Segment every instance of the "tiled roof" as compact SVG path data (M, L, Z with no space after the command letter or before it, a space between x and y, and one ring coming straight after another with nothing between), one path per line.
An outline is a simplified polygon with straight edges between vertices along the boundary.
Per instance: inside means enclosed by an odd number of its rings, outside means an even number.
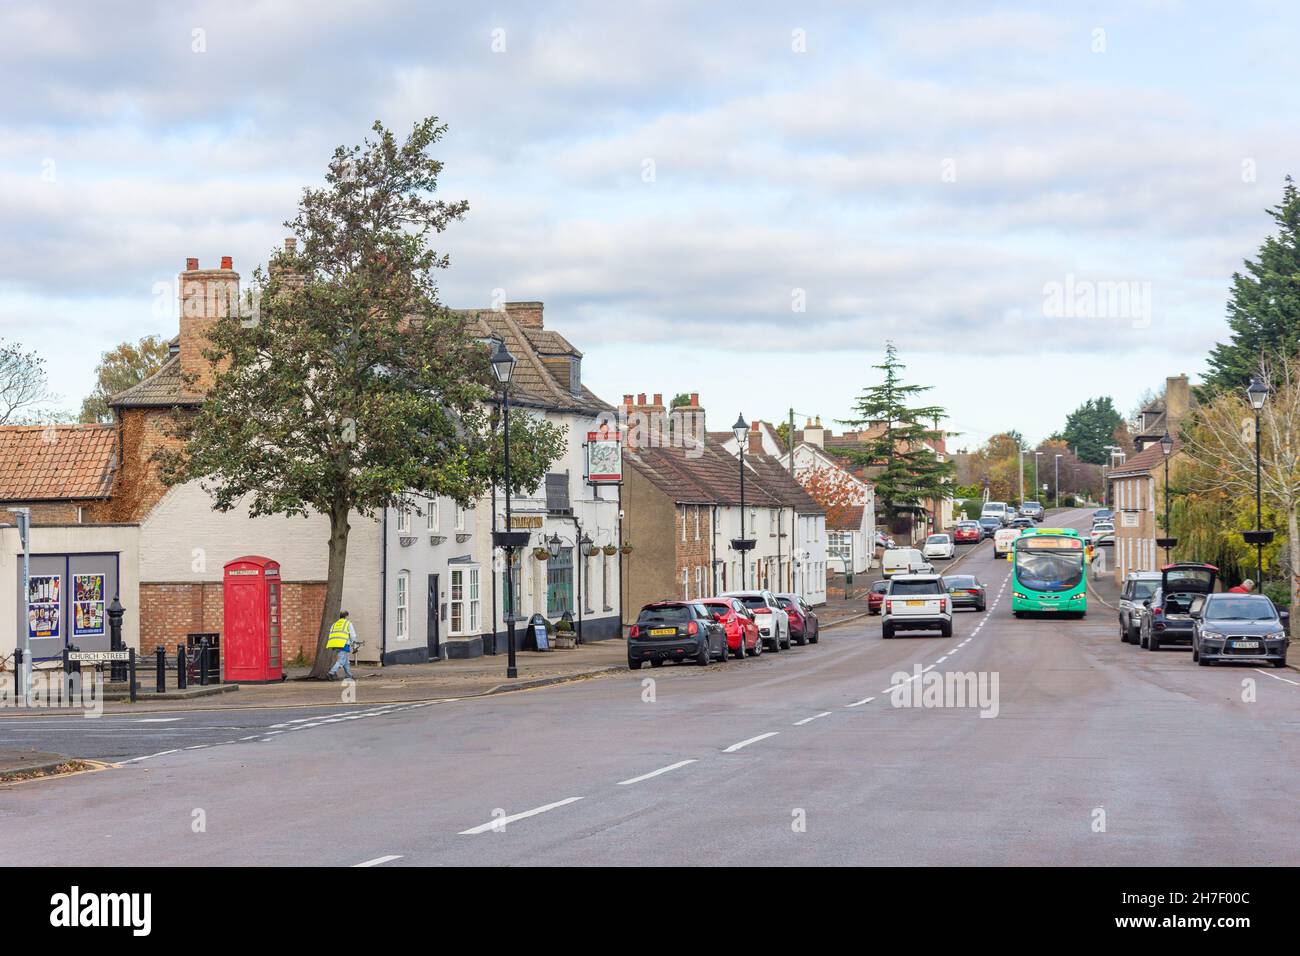
M486 310L460 310L461 314L472 317L482 334L502 339L517 361L511 383L511 401L557 410L571 410L595 414L613 409L583 385L577 395L570 391L567 380L562 381L542 362L539 352L550 354L567 354L580 357L580 353L556 332L522 327L506 311Z
M839 507L834 507L827 510L827 519L826 524L827 530L836 531L848 531L859 530L862 526L864 506L858 505L850 505Z
M78 500L109 497L116 463L116 430L114 425L54 425L50 426L0 426L0 500L15 502L20 501Z
M798 481L790 475L787 469L780 460L768 455L755 455L747 453L744 460L754 468L767 492L784 506L794 507L799 514L825 514L825 509L812 498Z
M169 407L179 405L201 405L202 397L186 389L182 374L179 354L169 358L155 373L141 382L112 397L109 402L110 407Z
M738 505L740 501L740 471L738 461L709 433L703 448L687 449L668 445L625 450L625 461L677 503L696 503ZM747 504L759 507L795 507L800 514L820 514L824 511L788 473L778 460L766 455L753 455L746 453L745 498Z
M1157 442L1142 451L1132 456L1128 457L1124 463L1115 467L1108 472L1108 478L1113 478L1132 475L1148 474L1156 467L1162 463L1165 457L1162 446ZM1171 457L1181 451L1182 443L1178 438L1173 438Z

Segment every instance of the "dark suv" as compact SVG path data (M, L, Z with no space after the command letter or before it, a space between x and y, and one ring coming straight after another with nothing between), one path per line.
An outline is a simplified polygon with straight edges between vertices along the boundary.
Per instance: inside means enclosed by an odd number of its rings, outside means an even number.
M1193 634L1193 621L1189 613L1193 600L1197 597L1213 593L1218 571L1215 566L1206 564L1179 563L1167 565L1161 570L1160 585L1136 610L1140 647L1156 652L1164 646L1177 644L1191 647Z
M727 641L725 629L701 602L665 601L644 606L628 635L628 661L630 669L639 669L647 659L654 666L661 666L668 660L684 661L691 660L706 666L714 659L726 661Z

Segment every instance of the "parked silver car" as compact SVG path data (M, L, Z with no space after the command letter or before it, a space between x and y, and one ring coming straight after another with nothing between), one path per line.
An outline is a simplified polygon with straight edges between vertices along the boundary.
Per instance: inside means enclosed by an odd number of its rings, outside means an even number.
M1139 639L1139 618L1143 602L1150 599L1160 584L1161 576L1157 571L1138 571L1129 573L1122 588L1118 607L1118 614L1121 642L1136 644Z

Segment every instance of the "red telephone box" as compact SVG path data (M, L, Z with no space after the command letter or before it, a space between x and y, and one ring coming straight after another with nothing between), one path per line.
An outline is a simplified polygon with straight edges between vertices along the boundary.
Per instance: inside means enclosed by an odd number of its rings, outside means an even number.
M254 683L280 681L283 676L281 645L282 626L280 565L275 561L261 556L247 556L232 560L224 566L223 596L224 604L223 660L225 681Z

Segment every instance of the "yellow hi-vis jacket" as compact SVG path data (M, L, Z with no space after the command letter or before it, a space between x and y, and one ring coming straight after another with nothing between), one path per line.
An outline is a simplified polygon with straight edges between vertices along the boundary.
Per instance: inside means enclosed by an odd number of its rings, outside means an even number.
M340 618L334 622L330 629L326 649L341 649L349 645L350 631L350 624L347 618Z

